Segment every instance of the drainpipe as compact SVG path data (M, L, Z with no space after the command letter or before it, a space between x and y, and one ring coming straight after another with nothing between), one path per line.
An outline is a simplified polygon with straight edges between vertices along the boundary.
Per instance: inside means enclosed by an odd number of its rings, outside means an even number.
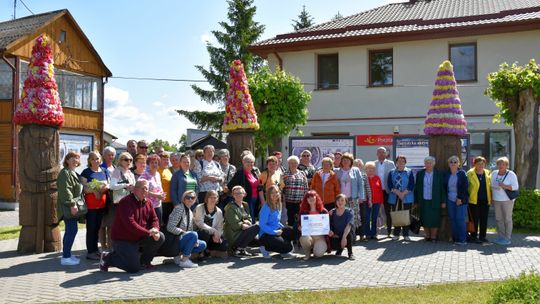
M277 52L273 52L274 56L275 55L278 60L278 64L280 69L283 70L283 61L279 54Z
M102 151L104 147L104 121L104 94L105 84L109 83L108 82L108 77L105 77L105 79L102 78L102 93L100 97L100 109L101 115L100 134L100 151Z
M11 177L12 197L18 202L17 183L18 157L17 153L18 147L17 125L15 123L13 119L19 97L19 77L20 61L19 57L14 57L15 61L15 65L12 64L6 57L4 52L2 52L2 58L5 63L12 69L12 107L11 132L12 158Z

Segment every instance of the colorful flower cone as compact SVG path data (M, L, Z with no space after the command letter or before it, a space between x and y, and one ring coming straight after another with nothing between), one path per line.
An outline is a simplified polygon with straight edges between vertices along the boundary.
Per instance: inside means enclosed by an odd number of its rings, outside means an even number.
M240 60L236 60L231 64L230 75L226 97L225 111L226 111L224 119L223 130L227 132L236 130L245 129L258 130L259 126L256 113L249 91L247 79L244 70L243 66Z
M467 124L464 117L458 92L452 64L448 61L444 61L439 67L436 80L431 103L429 108L427 117L425 121L424 132L428 135L452 135L461 136L467 133Z
M49 38L44 33L37 38L32 51L32 56L28 68L27 77L24 83L22 95L17 105L14 117L15 124L34 124L54 126L61 126L64 122L64 116L58 94L57 86L54 74L53 57Z

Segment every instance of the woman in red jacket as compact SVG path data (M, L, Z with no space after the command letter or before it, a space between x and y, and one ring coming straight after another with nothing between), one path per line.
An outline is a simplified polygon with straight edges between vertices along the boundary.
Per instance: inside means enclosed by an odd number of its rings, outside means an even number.
M367 162L365 165L366 174L367 174L369 182L371 188L372 196L370 201L368 201L368 205L366 209L366 222L364 226L365 231L364 232L367 238L377 240L377 220L379 213L380 207L384 200L383 195L383 190L382 183L380 179L376 174L376 164L373 162Z

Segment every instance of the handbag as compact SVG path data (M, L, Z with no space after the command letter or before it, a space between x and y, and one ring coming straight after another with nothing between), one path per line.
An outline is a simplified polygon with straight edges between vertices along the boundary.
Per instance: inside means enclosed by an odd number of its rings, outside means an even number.
M77 207L78 211L76 215L72 215L71 211L71 207L66 204L62 204L63 217L67 219L72 219L81 217L87 214L88 210L83 194L77 198L76 199L75 203L75 207Z
M410 210L404 210L403 207L403 203L400 198L399 200L398 198L397 206L397 210L392 210L390 213L393 225L396 226L409 226L411 222L410 214ZM400 210L399 206L401 202L401 208Z
M472 233L476 232L476 229L471 212L471 211L468 207L468 220L466 224L466 232L468 233Z
M420 233L420 229L422 225L421 221L416 211L418 209L413 209L415 210L411 212L410 217L410 232L411 230L414 234L418 234Z
M512 200L516 199L519 195L519 191L517 190L512 190L504 189L505 193L506 193L510 200ZM503 183L504 181L504 180L508 174L508 172L507 172L504 177L502 181Z

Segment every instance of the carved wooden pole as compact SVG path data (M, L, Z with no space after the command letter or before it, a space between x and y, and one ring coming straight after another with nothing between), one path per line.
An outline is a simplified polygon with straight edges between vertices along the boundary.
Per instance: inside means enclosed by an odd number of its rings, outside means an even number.
M59 136L58 127L64 123L64 117L58 95L54 74L53 58L49 38L43 34L36 39L24 84L22 96L17 105L14 117L14 122L23 126L19 133L19 147L18 152L19 166L18 175L21 191L19 203L19 221L22 226L18 246L18 251L24 253L36 253L57 251L61 250L61 235L57 225L59 221L56 210L57 200L57 194L56 181L59 170Z
M230 133L227 138L227 143L230 150L231 158L231 163L238 167L242 165L240 154L245 150L249 150L255 154L255 145L254 132L259 129L256 112L250 95L247 80L242 63L237 59L231 64L230 75L226 100L225 114L223 130Z
M459 157L462 164L461 153L462 146L460 137L467 133L466 122L462 110L453 70L453 67L449 61L444 61L439 67L432 98L425 124L424 133L430 136L429 141L429 149L430 155L436 157L436 169L443 172L449 170L447 162L448 158L454 155ZM441 224L438 236L440 240L448 241L451 240L451 230L449 226L448 209L441 209Z

